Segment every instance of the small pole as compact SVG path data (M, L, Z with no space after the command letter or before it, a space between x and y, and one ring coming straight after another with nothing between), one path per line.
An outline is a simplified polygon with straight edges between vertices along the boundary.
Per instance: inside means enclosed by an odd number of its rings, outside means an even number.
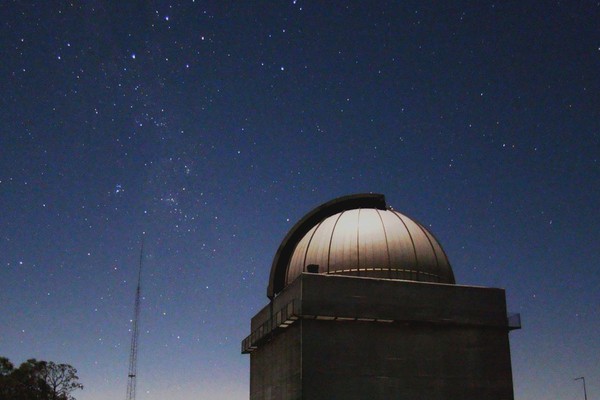
M583 377L576 378L573 380L577 381L578 380L582 380L583 384L584 394L584 399L587 400L587 394L586 390L585 377L581 376Z

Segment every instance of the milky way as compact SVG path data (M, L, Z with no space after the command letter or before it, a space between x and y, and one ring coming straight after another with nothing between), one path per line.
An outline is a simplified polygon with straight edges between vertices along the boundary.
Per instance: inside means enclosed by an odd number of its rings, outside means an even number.
M581 398L581 385L572 378L585 375L589 394L600 392L599 308L600 157L600 4L592 2L434 2L252 1L242 2L166 1L5 2L0 6L2 59L0 69L0 354L17 364L32 357L75 365L86 388L75 396L81 400L125 397L130 330L141 236L146 231L138 376L138 399L243 399L248 397L249 357L240 354L240 342L249 332L249 320L265 303L270 265L278 245L292 225L312 208L337 196L362 192L384 193L388 204L428 226L448 253L458 283L506 288L509 310L522 313L523 329L510 334L516 399Z

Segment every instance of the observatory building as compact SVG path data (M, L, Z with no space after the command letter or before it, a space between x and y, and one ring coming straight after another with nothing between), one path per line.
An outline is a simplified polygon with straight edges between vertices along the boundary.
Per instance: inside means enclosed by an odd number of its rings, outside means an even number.
M338 198L318 207L297 222L284 239L274 257L267 292L270 303L252 318L250 335L242 341L242 353L250 354L250 400L261 400L408 399L415 400L513 400L513 387L508 332L521 326L507 316L504 289L457 285L448 258L436 238L421 224L387 206L383 195L363 194Z

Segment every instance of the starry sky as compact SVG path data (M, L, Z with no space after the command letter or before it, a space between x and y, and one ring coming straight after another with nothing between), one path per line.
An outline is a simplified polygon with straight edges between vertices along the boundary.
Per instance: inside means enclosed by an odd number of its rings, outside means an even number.
M85 389L75 395L80 400L125 399L130 332L142 232L145 240L137 398L143 400L248 399L249 357L240 353L240 341L250 333L249 320L265 304L270 264L280 241L299 218L316 206L338 196L363 192L385 193L389 205L427 225L445 247L458 283L506 288L508 309L522 314L523 329L510 333L516 399L582 399L582 386L572 378L585 376L590 400L600 396L600 211L600 3L596 1L325 1L76 0L70 1L2 1L0 7L0 353L17 364L32 357L75 365Z

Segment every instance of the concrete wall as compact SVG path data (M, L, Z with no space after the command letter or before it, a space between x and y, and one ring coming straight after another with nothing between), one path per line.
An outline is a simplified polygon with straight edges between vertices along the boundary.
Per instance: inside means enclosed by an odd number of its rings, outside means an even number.
M253 331L272 317L272 312L277 312L282 307L294 299L301 299L302 297L301 291L302 287L302 279L299 278L292 283L269 304L259 311L251 320L251 331Z
M353 399L501 400L513 400L512 377L504 290L499 289L366 278L303 274L252 319L252 327L268 322L271 307L275 312L293 299L301 303L299 319L287 328L278 328L272 332L272 339L261 343L251 354L251 400L276 400L303 399L310 400ZM374 319L378 321L345 320L349 318Z
M318 400L342 399L479 400L513 400L512 379L507 334L496 329L485 329L472 327L412 325L395 323L385 324L371 322L302 320L302 339L302 387L303 399Z
M255 351L251 355L250 394L250 400L302 400L301 358L302 344L301 332L302 328L301 324L294 324L288 328L281 334L276 336L264 346Z
M313 274L304 274L299 278L301 285L302 314L307 315L328 315L333 316L390 319L398 321L428 321L438 323L454 323L506 327L507 321L505 294L503 289L408 281Z

